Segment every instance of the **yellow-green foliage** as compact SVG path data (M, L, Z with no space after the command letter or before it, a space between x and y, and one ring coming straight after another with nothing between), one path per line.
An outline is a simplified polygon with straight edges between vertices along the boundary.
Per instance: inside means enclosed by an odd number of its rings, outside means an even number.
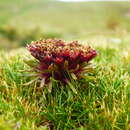
M33 128L52 128L59 129L57 128L65 129L63 128L70 129L75 128L88 129L129 129L129 101L130 79L130 68L129 64L130 56L130 49L125 43L121 43L121 45L117 45L115 50L115 45L111 45L111 47L104 48L106 47L95 46L99 52L99 54L93 63L97 66L95 66L95 76L94 78L90 76L88 78L86 75L86 79L80 82L78 81L72 81L72 85L76 90L78 94L73 93L73 91L67 87L60 88L56 85L59 85L54 80L51 87L55 90L50 94L45 87L44 90L44 94L42 89L37 90L36 84L24 85L32 79L26 75L30 68L22 61L25 59L30 55L24 49L15 50L6 55L6 51L1 53L1 62L0 69L1 67L0 90L0 105L1 115L4 117L8 117L7 119L10 123L10 112L14 119L13 123L13 127L18 125L20 121L20 128L25 127L26 129ZM2 119L1 127L4 128L4 124L6 119ZM119 47L123 46L123 49ZM12 125L8 125L12 127Z
M129 23L130 19L129 10L130 6L129 2L109 3L105 2L93 3L67 3L49 2L42 0L0 0L0 130L10 130L14 129L27 130L37 130L57 129L102 130L130 130L130 59L130 25ZM86 75L85 79L81 81L72 80L70 86L62 87L59 88L57 82L52 78L52 89L56 91L49 93L47 89L37 89L37 84L32 83L27 85L27 83L31 81L32 74L29 67L24 63L24 59L31 58L26 49L24 48L11 50L11 48L15 48L24 45L32 40L39 39L44 38L60 37L67 41L72 40L82 40L82 43L88 43L98 51L98 55L93 62L95 72L93 76ZM70 87L76 90L77 94L74 93L70 88ZM8 51L1 51L1 49L8 49Z

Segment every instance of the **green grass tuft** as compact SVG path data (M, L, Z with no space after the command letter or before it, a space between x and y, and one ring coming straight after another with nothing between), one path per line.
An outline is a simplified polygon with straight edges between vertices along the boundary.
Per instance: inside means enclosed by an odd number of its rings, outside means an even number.
M76 95L68 86L59 87L56 81L52 79L52 86L53 90L52 93L49 93L47 88L44 88L44 90L37 90L36 84L32 84L27 86L24 85L25 83L31 81L30 77L26 77L27 73L20 70L29 70L29 68L23 61L26 57L28 55L24 49L16 52L11 52L7 55L4 54L4 52L0 54L2 55L0 69L1 67L0 86L0 105L1 117L0 119L3 125L2 124L1 128L7 127L3 124L7 121L9 124L9 128L18 127L22 129L41 129L45 128L64 129L117 129L129 129L129 124L130 120L129 115L129 98L130 82L129 63L130 53L124 58L123 52L119 49L109 48L105 48L97 47L99 54L93 63L95 66L95 76L86 76L86 79L81 82L77 81L72 81L71 85L76 89L77 93ZM129 52L128 49L125 51Z

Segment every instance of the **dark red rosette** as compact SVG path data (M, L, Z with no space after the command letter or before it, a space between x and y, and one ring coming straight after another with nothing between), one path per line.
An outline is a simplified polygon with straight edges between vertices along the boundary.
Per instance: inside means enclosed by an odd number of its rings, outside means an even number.
M68 73L73 73L78 79L80 76L80 75L84 69L82 64L87 63L93 59L97 54L98 53L89 46L86 46L78 43L78 41L74 41L70 43L67 43L61 40L50 39L48 40L42 40L33 42L29 45L27 47L33 57L37 59L39 62L38 66L35 68L39 69L40 73L39 75L41 79L43 78L45 79L45 83L47 83L50 81L50 77L54 77L55 79L60 81L64 83L65 82L67 78L65 74Z

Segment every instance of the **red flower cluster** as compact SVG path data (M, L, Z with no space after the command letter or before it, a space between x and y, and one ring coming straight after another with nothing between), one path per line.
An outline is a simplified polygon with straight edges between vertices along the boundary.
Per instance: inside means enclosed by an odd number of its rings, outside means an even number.
M78 43L78 41L74 41L70 43L67 43L61 40L54 40L51 39L47 40L42 40L34 42L27 46L28 50L30 51L32 56L36 58L39 62L37 69L41 71L40 76L41 80L43 78L45 79L45 83L47 83L50 81L50 77L54 77L54 79L61 81L65 84L68 79L67 78L67 73L72 73L78 78L80 74L83 70L83 63L87 63L97 55L97 52L90 47L88 46L84 46Z

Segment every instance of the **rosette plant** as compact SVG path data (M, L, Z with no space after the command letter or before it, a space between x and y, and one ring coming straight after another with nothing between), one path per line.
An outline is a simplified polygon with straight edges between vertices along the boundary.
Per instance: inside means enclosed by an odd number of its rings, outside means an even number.
M38 78L41 82L41 87L45 85L50 84L51 80L51 77L61 83L66 84L70 81L70 78L77 79L79 79L83 76L81 76L85 71L85 69L89 62L90 61L97 55L97 52L89 46L86 46L78 43L78 41L75 41L68 43L61 40L49 39L47 40L41 40L30 43L32 44L27 45L27 48L33 57L37 60L36 64L30 64L30 65L33 69L33 70L37 75Z

